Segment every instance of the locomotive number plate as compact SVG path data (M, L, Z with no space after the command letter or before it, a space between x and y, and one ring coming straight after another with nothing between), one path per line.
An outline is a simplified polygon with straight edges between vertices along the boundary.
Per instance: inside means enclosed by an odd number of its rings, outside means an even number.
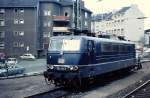
M63 58L59 58L58 61L58 63L63 64L64 64L65 60Z
M66 68L64 67L57 67L57 70L66 70Z

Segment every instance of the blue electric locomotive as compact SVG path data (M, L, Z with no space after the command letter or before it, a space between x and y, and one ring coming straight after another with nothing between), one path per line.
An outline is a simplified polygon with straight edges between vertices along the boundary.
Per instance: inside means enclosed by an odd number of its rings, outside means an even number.
M63 86L70 85L70 84L76 87L77 86L81 86L87 82L90 78L101 75L106 73L124 69L129 69L129 70L137 66L137 63L135 55L135 47L134 43L125 41L120 41L108 39L91 37L83 36L56 36L58 37L53 37L51 38L49 47L47 55L47 69L44 73L44 77L49 81L52 81L56 86L59 85L65 85Z

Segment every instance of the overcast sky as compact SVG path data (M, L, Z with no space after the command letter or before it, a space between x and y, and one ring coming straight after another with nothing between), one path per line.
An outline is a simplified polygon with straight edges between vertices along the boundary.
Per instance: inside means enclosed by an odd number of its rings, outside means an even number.
M121 7L130 6L131 4L135 4L139 6L137 7L144 13L145 17L147 17L145 20L145 29L150 29L150 0L101 0L103 1L95 0L82 0L85 1L85 6L93 12L93 14L108 12L112 11L114 9L120 9Z

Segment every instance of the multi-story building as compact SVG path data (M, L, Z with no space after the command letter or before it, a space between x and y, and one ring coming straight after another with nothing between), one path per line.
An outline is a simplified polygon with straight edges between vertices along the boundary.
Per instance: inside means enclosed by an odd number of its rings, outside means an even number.
M70 30L74 29L73 28L74 21L73 14L73 0L25 0L1 0L0 3L0 52L4 53L8 56L19 56L23 54L28 52L33 54L37 56L43 54L44 52L47 48L49 41L50 37L56 35L71 34ZM79 28L84 31L85 30L88 34L91 30L90 28L91 26L91 11L85 8L83 3L85 2L81 1L81 9L82 27L83 28Z
M108 36L116 36L120 38L120 39L124 39L134 41L140 41L141 39L144 35L144 14L138 9L137 5L131 5L131 6L120 8L122 9L114 11L107 13L94 15L92 18L92 32L96 33L97 36L105 35Z
M150 29L146 29L148 30L145 30L144 35L145 42L145 46L150 47Z

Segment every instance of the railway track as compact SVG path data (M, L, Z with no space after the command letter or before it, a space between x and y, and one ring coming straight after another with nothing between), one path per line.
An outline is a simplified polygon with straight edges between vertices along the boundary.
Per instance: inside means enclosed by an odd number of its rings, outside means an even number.
M150 98L150 80L149 80L145 82L144 83L133 90L124 96L123 98Z
M59 88L56 88L52 90L46 92L40 93L33 95L25 97L26 98L64 98L72 93L68 92L70 91L65 91L63 87Z

